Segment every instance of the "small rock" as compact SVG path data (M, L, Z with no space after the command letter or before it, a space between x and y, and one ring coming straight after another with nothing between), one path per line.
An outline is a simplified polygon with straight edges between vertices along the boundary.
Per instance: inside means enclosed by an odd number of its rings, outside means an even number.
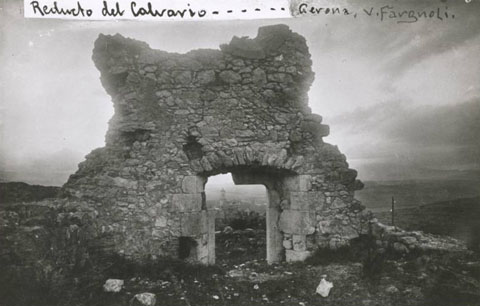
M231 84L240 82L242 78L241 77L239 74L233 71L229 70L225 71L221 71L219 75L220 79L226 83Z
M323 297L328 297L330 291L333 286L333 283L328 281L324 278L322 278L319 284L316 289L316 293L321 295Z
M390 285L390 286L386 288L386 292L389 293L398 293L399 291L399 289L392 285Z
M223 233L226 234L234 233L233 232L233 228L229 226L227 226L223 229Z
M259 289L259 285L257 284L256 283L253 287L253 289L258 290Z
M214 298L212 299L219 300L219 296L215 295L211 296Z
M292 249L293 247L293 245L292 240L283 240L283 247L286 249Z
M231 270L227 272L227 275L230 277L242 277L246 274L242 271L236 270Z
M133 305L153 306L156 304L156 296L155 294L146 292L147 293L144 293L136 294L133 299Z
M393 247L396 252L403 253L408 253L409 251L407 247L404 244L397 242L396 241L393 245Z
M362 301L362 305L367 306L375 305L375 304L372 300L368 299Z
M107 292L120 292L123 287L124 283L124 280L116 279L108 279L103 286L104 291Z

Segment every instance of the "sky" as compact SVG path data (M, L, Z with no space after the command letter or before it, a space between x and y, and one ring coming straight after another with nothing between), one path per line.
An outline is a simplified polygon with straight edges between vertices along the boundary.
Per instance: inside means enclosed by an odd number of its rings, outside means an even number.
M455 14L455 20L421 20L415 23L398 23L394 20L380 21L376 18L363 15L357 18L323 15L279 20L178 22L100 21L74 21L23 19L20 1L6 0L0 3L0 147L0 180L49 185L62 185L90 151L103 146L108 121L113 114L112 102L99 82L99 74L91 59L93 44L99 34L119 34L145 41L153 48L182 53L199 48L217 48L220 44L229 42L234 35L255 37L259 25L284 23L305 37L312 57L315 80L308 94L312 111L323 116L325 124L330 125L331 134L323 140L336 145L345 154L351 167L359 170L359 178L366 180L419 178L433 171L460 171L480 169L480 48L480 1L402 1L402 6L419 10L439 7ZM355 1L335 1L335 5L361 12L363 8L378 7L388 4L400 9L400 3L394 0ZM333 1L317 1L324 6L332 5Z

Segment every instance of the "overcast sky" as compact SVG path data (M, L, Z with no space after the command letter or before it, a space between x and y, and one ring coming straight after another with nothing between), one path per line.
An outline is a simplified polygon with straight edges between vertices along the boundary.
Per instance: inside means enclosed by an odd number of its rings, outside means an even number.
M309 92L311 109L324 117L324 122L331 126L331 134L326 141L339 146L353 168L358 168L362 179L375 179L382 168L369 169L368 165L386 164L397 165L397 169L405 169L405 163L414 166L421 164L433 169L479 169L480 125L480 1L474 0L468 4L460 0L439 1L403 1L408 8L439 7L455 14L455 18L444 21L430 20L409 24L402 24L365 17L319 16L280 20L208 22L91 22L23 19L20 1L5 1L0 12L0 125L0 173L4 180L22 180L32 183L60 185L92 149L103 146L108 121L113 113L112 102L99 82L99 74L91 59L93 44L99 33L113 34L117 33L147 42L151 47L173 52L183 52L199 48L217 48L220 44L229 42L233 35L255 37L259 25L286 23L295 31L306 37L312 56L315 81ZM357 10L391 4L398 6L397 1L360 1L334 1L338 5Z

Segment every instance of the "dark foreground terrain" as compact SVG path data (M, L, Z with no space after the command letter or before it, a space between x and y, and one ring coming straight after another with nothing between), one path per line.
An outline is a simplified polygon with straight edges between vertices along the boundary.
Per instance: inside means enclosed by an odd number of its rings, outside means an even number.
M65 306L133 306L133 296L138 293L149 292L156 294L157 305L313 305L351 305L406 306L410 305L443 306L480 306L480 256L478 252L462 253L408 254L400 257L389 250L380 249L374 241L365 236L355 242L351 248L316 253L305 262L269 265L265 262L266 250L266 234L261 222L242 222L236 219L236 224L253 224L255 228L236 227L216 232L216 265L208 267L189 264L173 259L145 259L142 264L136 264L124 258L104 258L101 263L92 258L73 269L66 282L55 282L57 274L63 272L47 264L31 273L0 272L0 306ZM478 197L427 205L414 209L399 209L396 216L397 225L413 230L421 229L433 233L458 235L463 239L478 222ZM107 279L121 279L126 282L123 288L119 293L104 292L103 285ZM324 274L327 280L334 283L329 296L324 298L314 292ZM389 225L390 213L377 213L379 219ZM28 228L35 228L36 220L30 220ZM458 224L466 225L465 229Z
M174 260L147 260L142 266L121 258L117 258L102 266L91 267L72 276L69 283L53 288L46 283L35 283L28 279L2 277L0 300L2 306L17 305L69 305L110 306L131 305L133 296L138 293L149 292L156 294L157 305L341 305L399 305L480 305L480 259L474 254L457 256L445 255L429 255L405 257L396 257L392 254L379 252L368 239L358 240L353 248L315 254L304 263L268 265L263 259L265 255L265 231L248 229L217 234L217 265L209 267L187 264ZM103 292L102 287L107 278L125 279L125 287L118 293ZM327 279L334 284L329 296L324 298L314 292L321 279L321 275L327 275Z
M49 198L55 197L59 191L60 187L51 186L31 185L26 183L20 182L0 182L0 204L3 204L19 202L25 202L40 201Z

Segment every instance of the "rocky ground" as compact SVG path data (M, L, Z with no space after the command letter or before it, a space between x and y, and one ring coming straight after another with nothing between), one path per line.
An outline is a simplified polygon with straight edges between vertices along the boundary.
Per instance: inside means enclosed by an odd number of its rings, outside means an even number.
M465 241L471 248L480 250L480 197L474 197L472 198L464 198L433 203L421 206L399 209L395 211L395 224L400 227L406 230L420 230L429 233L440 235L447 235ZM378 212L375 214L379 221L385 224L391 224L391 212Z
M478 254L434 254L418 256L411 254L407 256L399 257L387 252L381 253L367 240L357 241L354 248L318 253L304 263L269 265L263 260L265 256L265 231L246 229L217 234L217 265L209 267L185 264L178 261L153 260L140 266L120 259L101 269L73 279L73 285L54 292L50 291L51 296L28 301L23 295L18 295L15 300L1 299L12 305L87 305L95 306L136 305L135 294L147 292L156 294L156 305L342 305L480 305L480 259ZM314 292L324 274L333 285L328 297L322 297ZM103 285L108 278L124 280L124 284L119 292L104 292ZM8 296L14 298L14 292Z
M410 250L403 255L396 254L375 240L359 239L348 249L319 252L303 263L267 265L264 259L266 255L265 229L221 230L216 234L216 265L208 267L188 264L177 260L151 259L139 265L122 258L112 258L102 265L84 265L83 270L74 270L67 283L36 282L29 276L6 277L5 270L0 275L0 306L40 305L107 306L136 305L135 295L148 292L155 295L157 305L356 305L417 305L480 306L480 254L471 252L454 251L455 244L449 238L441 239L415 232L392 231L390 227L379 227L374 230L375 236L381 236L397 250ZM326 298L314 293L323 275L334 285ZM123 280L120 292L105 292L104 285L109 278ZM36 278L50 280L56 271L45 266L44 275L36 275ZM437 250L444 244L444 252L432 252L428 247L435 246ZM413 245L420 247L421 253L417 252ZM441 242L440 246L432 242Z

